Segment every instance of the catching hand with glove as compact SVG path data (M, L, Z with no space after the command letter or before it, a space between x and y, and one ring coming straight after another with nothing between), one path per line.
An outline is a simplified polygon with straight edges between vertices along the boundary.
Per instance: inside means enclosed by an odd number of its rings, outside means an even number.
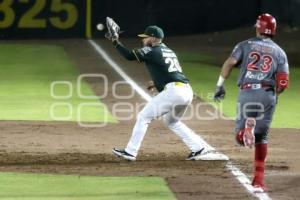
M105 33L105 37L110 40L113 41L114 41L118 40L119 36L120 32L121 33L119 25L111 18L110 17L106 17L106 20L107 32Z

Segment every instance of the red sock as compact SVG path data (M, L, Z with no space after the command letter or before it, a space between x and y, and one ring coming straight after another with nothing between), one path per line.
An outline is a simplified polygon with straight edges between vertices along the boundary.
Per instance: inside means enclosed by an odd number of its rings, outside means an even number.
M256 144L255 147L255 167L254 178L252 184L253 185L264 185L264 179L265 161L267 153L267 144Z
M243 146L244 146L243 136L245 131L245 129L241 129L236 135L236 139L237 143Z

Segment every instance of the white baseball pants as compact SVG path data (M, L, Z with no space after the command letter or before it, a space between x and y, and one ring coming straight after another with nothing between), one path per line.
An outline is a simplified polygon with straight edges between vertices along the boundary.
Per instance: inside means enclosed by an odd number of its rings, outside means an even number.
M147 130L148 126L152 120L162 117L165 125L177 135L178 135L191 151L195 152L201 150L203 147L199 136L192 131L184 124L180 120L186 111L188 107L191 103L193 98L193 93L192 89L189 84L178 84L174 82L167 84L164 90L150 100L143 109L137 116L137 120L133 129L132 135L125 150L128 153L136 157L140 148L142 142Z

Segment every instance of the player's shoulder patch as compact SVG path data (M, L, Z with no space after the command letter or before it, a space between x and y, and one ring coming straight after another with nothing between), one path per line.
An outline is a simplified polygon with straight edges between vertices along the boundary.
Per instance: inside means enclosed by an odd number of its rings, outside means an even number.
M147 54L152 51L152 48L150 47L144 47L139 50L145 55L146 54Z

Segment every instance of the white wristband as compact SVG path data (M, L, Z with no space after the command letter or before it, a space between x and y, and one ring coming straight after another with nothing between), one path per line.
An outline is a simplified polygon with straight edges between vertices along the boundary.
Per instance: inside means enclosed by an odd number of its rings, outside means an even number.
M223 85L225 80L220 74L217 84L218 88L219 87Z

